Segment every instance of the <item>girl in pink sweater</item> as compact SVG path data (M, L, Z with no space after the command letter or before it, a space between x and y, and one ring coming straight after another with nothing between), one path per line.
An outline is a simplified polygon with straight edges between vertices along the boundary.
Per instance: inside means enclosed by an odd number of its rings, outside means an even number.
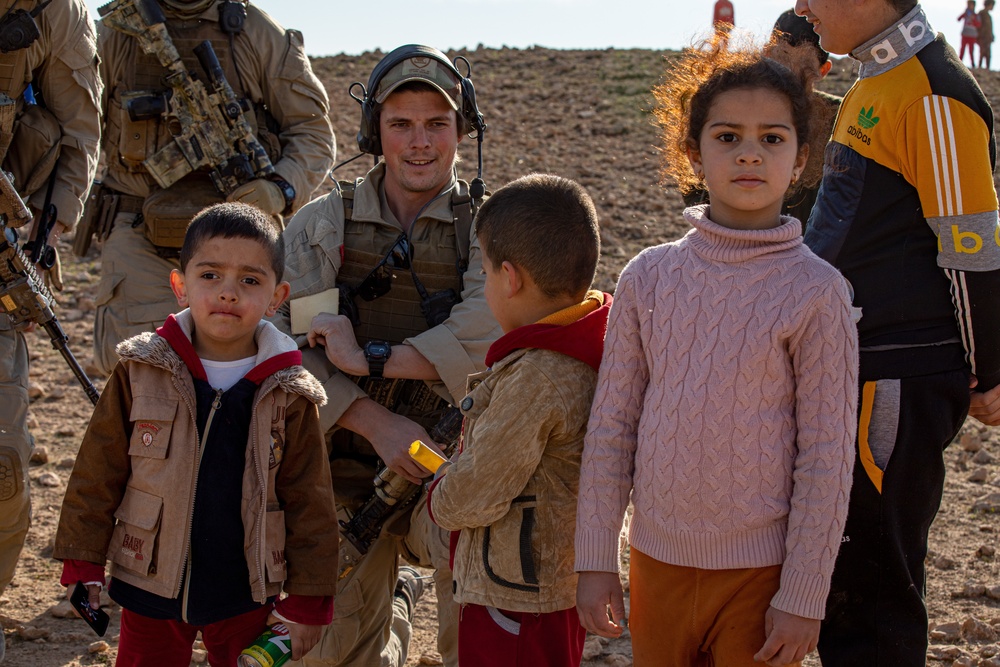
M779 215L787 189L802 178L808 152L810 82L755 50L735 51L721 40L685 54L656 92L658 120L664 128L666 172L684 189L702 181L712 204L687 209L684 214L693 229L679 241L643 250L622 272L615 295L583 457L576 531L577 608L586 629L609 638L620 635L626 625L617 541L629 499L635 506L630 528L630 622L635 666L795 664L815 647L846 515L854 452L857 343L848 286L838 272L802 245L800 221Z

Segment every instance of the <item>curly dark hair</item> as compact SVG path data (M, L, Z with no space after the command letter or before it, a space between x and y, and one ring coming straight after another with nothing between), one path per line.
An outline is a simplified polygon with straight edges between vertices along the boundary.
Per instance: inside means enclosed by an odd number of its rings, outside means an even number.
M792 46L781 44L783 52L782 63L765 55L768 51L779 47L773 41L764 47L750 43L734 46L734 36L717 35L683 52L668 68L663 82L652 90L655 98L654 120L662 128L663 177L676 183L684 194L697 188L699 182L688 161L688 149L698 147L701 133L716 97L722 93L740 89L768 89L786 97L790 102L797 143L800 148L810 143L810 121L813 111L812 83L818 74L807 63L816 59L811 45ZM819 174L802 177L816 184Z

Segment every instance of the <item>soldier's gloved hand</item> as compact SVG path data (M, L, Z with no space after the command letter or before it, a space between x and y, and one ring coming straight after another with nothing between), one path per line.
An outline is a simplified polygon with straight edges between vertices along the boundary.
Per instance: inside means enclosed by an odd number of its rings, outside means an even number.
M59 291L63 291L64 286L61 274L61 259L57 250L54 255L55 261L51 268L44 272L44 280L47 286L52 290Z
M64 287L61 274L61 263L59 254L57 248L57 244L60 238L69 228L64 222L57 220L49 234L47 244L53 249L55 258L54 265L48 270L44 272L43 278L47 286L52 290L62 292Z
M254 179L240 186L227 197L227 201L234 202L240 202L254 206L274 216L280 216L286 208L286 201L280 187L273 182L265 179Z
M49 234L47 242L50 246L55 247L60 237L70 229L64 222L57 220Z

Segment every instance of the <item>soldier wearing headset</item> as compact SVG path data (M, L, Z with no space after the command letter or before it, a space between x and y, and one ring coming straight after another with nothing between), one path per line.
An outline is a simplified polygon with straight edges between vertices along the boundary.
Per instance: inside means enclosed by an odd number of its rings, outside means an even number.
M278 315L278 327L300 336L305 366L323 381L330 401L321 409L339 508L348 517L373 493L372 481L379 462L415 484L430 474L407 456L412 441L433 442L427 433L449 405L457 405L465 395L467 375L483 370L487 348L501 333L484 300L480 249L472 222L486 190L481 178L484 120L477 107L468 62L459 57L454 63L437 49L410 44L392 51L374 68L366 87L355 83L350 90L362 107L358 144L361 151L381 158L366 176L304 206L284 231L287 253L286 278L292 285L290 305ZM361 562L338 586L336 618L303 663L307 665L404 665L409 640L411 612L422 587L410 568L398 568L399 554L413 563L435 567L439 617L439 649L447 666L457 665L457 607L453 601L446 534L430 522L421 500L414 510L391 517ZM321 294L338 286L340 315L325 312L312 319L308 331L291 325L302 298ZM458 144L472 132L479 141L479 176L469 184L457 177Z

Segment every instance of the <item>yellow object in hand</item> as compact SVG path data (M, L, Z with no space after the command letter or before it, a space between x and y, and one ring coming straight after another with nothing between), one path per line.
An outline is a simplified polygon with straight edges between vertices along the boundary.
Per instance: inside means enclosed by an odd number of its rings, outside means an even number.
M421 441L417 440L410 445L409 452L410 457L415 461L431 472L436 473L438 469L447 459L430 448Z

